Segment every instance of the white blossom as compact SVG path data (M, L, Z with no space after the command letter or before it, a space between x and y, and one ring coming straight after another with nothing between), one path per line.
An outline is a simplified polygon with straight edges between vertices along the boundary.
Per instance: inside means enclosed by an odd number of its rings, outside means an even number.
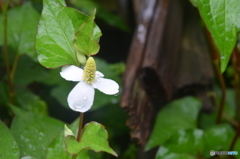
M63 78L69 81L79 82L72 90L69 94L67 99L69 107L73 110L76 111L81 112L85 112L89 110L93 104L94 100L94 96L95 92L94 88L108 95L113 95L118 93L119 91L119 85L114 81L110 79L107 79L103 78L104 76L101 72L97 71L96 70L96 65L94 60L91 56L87 61L84 70L78 67L73 65L67 66L62 67L60 74Z

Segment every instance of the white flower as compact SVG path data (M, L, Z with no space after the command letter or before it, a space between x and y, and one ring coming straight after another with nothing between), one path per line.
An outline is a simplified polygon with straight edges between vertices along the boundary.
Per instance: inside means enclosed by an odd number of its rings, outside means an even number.
M64 66L61 71L60 74L63 78L69 81L72 81L79 82L72 90L69 94L67 100L70 108L75 111L81 112L85 112L89 110L93 104L95 91L94 88L95 88L104 93L109 95L113 95L118 93L119 91L119 85L114 81L110 79L107 79L103 78L104 76L101 72L97 71L96 70L96 65L94 60L91 56L87 61L84 70L76 66L72 65L68 66Z

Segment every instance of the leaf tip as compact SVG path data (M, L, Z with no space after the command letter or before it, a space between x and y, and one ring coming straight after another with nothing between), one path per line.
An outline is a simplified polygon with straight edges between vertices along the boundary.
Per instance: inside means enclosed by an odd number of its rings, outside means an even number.
M220 69L221 73L225 73L223 72L225 71L228 64L229 58L224 57L226 56L221 56L220 59Z
M71 129L68 128L66 124L64 126L64 135L65 137L70 136L74 136L74 135Z

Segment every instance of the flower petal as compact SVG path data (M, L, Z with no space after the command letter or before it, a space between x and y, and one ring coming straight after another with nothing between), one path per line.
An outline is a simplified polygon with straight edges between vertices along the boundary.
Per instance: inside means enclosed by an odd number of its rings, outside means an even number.
M76 66L72 65L68 66L66 66L62 67L62 69L60 73L61 76L65 79L69 81L80 81L82 80L83 70L80 68Z
M119 85L114 81L110 79L100 78L99 78L91 85L95 88L106 94L111 95L117 94L119 91Z
M101 72L97 71L96 70L95 76L96 74L96 78L104 77L104 76Z
M94 97L95 91L93 87L89 84L88 84L83 81L81 82L79 82L72 90L69 94L67 100L70 108L75 111L81 112L85 112L89 110L93 104Z

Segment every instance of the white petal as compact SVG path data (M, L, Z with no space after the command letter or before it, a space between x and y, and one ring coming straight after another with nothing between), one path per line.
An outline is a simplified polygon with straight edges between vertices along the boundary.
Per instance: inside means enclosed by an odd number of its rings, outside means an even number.
M89 84L86 83L82 81L83 82L79 82L72 90L69 94L67 100L69 105L72 110L80 112L85 112L90 109L93 104L94 97L95 91L93 87Z
M80 68L76 66L72 65L68 66L66 66L62 67L62 69L60 73L61 76L65 79L69 81L80 81L82 80L83 70Z
M104 76L101 72L97 71L96 70L95 76L96 74L96 78L104 77Z
M99 78L91 85L95 88L106 94L111 95L117 94L119 91L119 85L114 81L110 79L100 78Z

